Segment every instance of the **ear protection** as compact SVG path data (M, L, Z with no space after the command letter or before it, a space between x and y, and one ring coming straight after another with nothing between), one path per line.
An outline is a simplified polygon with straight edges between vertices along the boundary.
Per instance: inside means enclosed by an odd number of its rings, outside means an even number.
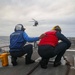
M17 24L15 27L14 31L20 30L24 31L25 29L22 24Z

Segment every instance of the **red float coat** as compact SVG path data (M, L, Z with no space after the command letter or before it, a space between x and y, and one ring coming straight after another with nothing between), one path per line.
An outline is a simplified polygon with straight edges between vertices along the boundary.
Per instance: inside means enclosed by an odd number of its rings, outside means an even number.
M40 46L41 45L49 45L55 47L58 43L58 39L56 35L56 32L58 31L52 30L50 31L49 31L45 33L47 35L41 39L38 45Z

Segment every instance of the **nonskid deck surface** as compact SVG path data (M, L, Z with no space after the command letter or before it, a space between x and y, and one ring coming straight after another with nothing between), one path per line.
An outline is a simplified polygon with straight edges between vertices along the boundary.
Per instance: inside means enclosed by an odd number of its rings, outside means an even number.
M40 65L38 65L38 62L35 63L30 65L25 65L25 63L24 63L24 58L20 58L20 59L18 59L18 65L14 67L12 66L12 64L9 64L9 66L6 67L0 67L0 75L28 75L30 71L35 67L36 67L35 70L30 75L42 75L43 74L43 75L66 75L67 69L68 67L67 66L62 66L63 65L60 66L55 68L55 67L53 67L53 64L51 64L50 63L48 64L48 68L47 69L43 69L40 67ZM38 66L37 65L38 65ZM37 67L36 66L37 66Z
M5 67L1 67L1 62L0 62L0 75L42 75L43 74L43 75L74 75L75 74L75 70L74 69L71 69L69 70L69 67L65 65L62 65L57 67L53 67L53 63L51 62L48 63L48 68L47 69L42 69L40 66L40 65L38 65L39 62L35 62L34 64L27 65L25 64L25 58L24 57L18 58L17 62L18 61L18 65L14 67L12 66L12 64L11 64L11 60L9 55L9 65ZM37 50L34 50L33 54L32 59L34 59L35 60L39 58L39 56ZM74 63L72 61L73 61L73 57L71 55L69 55L70 53L69 51L68 54L64 54L68 56L68 59L71 61L72 64ZM67 74L67 72L70 72ZM69 70L69 71L68 70Z

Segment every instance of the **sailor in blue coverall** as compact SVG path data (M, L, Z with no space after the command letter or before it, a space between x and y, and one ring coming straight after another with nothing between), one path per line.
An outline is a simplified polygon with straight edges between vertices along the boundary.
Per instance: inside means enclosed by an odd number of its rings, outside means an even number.
M14 31L16 32L13 32L10 36L10 47L9 45L10 51L9 50L11 57L11 62L13 66L16 66L17 65L17 61L16 61L18 56L19 57L20 57L24 55L25 54L27 54L25 58L25 64L30 64L35 62L35 61L31 59L31 58L33 51L33 45L31 44L25 45L27 41L28 42L33 42L37 41L43 37L43 35L40 35L40 37L30 37L25 33L27 32L24 32L25 29L22 24L17 24L15 27Z

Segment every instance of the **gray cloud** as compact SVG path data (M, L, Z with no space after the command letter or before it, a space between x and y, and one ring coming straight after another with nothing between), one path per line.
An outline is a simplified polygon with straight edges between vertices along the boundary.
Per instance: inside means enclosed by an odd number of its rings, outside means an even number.
M61 24L68 25L74 25L75 23L75 9L74 11L75 7L75 0L29 0L31 1L27 0L0 0L0 26L6 26L5 29L10 28L12 29L14 25L18 24L16 23L21 23L25 25L23 26L28 26L32 27L30 26L34 24L32 22L28 22L32 20L33 17L35 19L38 20L40 25L45 25L47 26L51 24L53 25L54 24L58 24L63 25ZM7 34L12 31L10 29L9 31L8 29ZM3 30L1 29L0 29L1 31Z

